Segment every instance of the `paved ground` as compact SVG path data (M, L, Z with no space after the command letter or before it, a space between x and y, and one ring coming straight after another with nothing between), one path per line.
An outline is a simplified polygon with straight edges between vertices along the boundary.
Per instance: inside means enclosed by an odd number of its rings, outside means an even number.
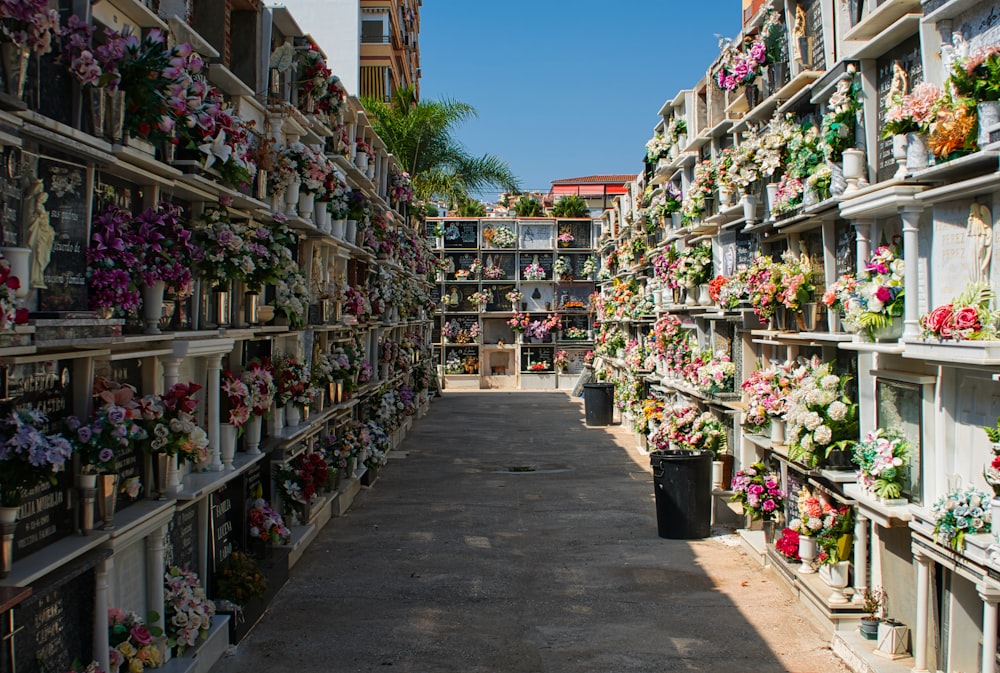
M347 516L331 521L310 546L260 624L234 653L218 662L212 673L257 671L443 673L648 673L667 671L842 673L847 670L828 648L828 641L776 578L749 559L729 536L688 543L658 538L648 460L634 452L630 437L618 428L586 428L581 401L561 393L447 392L415 427L373 488L362 492Z

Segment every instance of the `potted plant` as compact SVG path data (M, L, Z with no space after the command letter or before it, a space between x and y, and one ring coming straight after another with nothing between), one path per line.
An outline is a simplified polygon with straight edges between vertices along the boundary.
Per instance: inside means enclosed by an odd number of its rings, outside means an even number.
M876 640L878 636L878 625L881 620L883 611L886 605L887 595L883 589L875 587L866 587L862 592L862 603L861 608L864 614L860 621L860 633L866 640Z
M952 85L957 95L965 106L975 105L980 129L979 142L981 149L988 136L983 130L1000 122L1000 45L993 46L978 50L966 58L956 58L952 65L952 70L948 80Z

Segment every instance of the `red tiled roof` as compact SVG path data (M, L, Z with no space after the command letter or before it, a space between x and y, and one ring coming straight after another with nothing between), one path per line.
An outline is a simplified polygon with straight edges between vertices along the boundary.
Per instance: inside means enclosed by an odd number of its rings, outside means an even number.
M550 183L554 185L579 184L620 184L635 180L636 174L628 174L626 175L597 175L555 180Z

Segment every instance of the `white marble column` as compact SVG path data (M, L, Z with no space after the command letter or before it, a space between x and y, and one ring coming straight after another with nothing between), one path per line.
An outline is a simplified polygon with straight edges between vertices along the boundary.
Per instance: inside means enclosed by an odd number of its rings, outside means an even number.
M919 249L918 240L919 220L924 207L915 205L899 207L899 212L902 219L903 250L904 260L904 290L905 294L904 311L904 322L903 339L918 337L920 333L919 322L919 278L918 271Z
M927 666L927 650L929 623L929 596L930 590L931 558L919 550L914 550L914 558L917 563L917 605L916 622L914 630L914 657L915 663L912 673L929 673Z
M854 534L855 538L854 555L854 589L853 602L858 603L863 602L863 593L867 589L868 563L869 520L859 512L855 515L855 525Z
M874 218L858 218L854 224L856 232L856 260L857 270L860 275L864 271L865 265L871 253L870 248L870 241L871 233L874 222Z
M179 381L179 369L181 358L174 356L165 356L161 358L161 362L163 369L163 375L164 391L168 390Z
M220 441L220 412L222 353L208 355L205 359L207 368L207 397L206 401L207 421L207 431L209 442L210 471L215 472L221 472L224 467L221 460Z
M108 625L108 612L110 605L110 578L114 565L114 557L111 556L98 563L95 569L94 620L95 627L93 631L93 659L99 662L101 670L110 671Z
M165 528L159 527L150 532L145 539L146 549L146 569L147 577L146 598L147 610L153 611L162 617L164 613L164 584L165 562L164 550Z
M983 601L982 656L981 673L996 673L995 660L996 662L998 617L998 602L1000 602L1000 592L993 588L979 584L976 589Z

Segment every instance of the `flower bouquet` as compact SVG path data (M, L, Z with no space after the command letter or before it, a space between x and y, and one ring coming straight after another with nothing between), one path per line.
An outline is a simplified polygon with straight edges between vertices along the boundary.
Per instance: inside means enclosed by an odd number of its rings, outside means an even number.
M37 54L45 54L51 51L53 34L59 32L59 18L56 10L49 8L48 0L5 0L0 7L0 42L11 42L21 49L29 50Z
M55 484L58 473L65 471L67 462L71 459L73 448L69 440L58 434L44 434L40 429L48 426L48 417L37 409L29 408L11 412L0 425L0 507L17 507L28 491L46 482Z
M307 452L298 455L287 464L278 467L277 478L285 504L292 509L304 519L308 507L313 501L319 488L326 484L329 477L328 465L321 455L315 452Z
M151 612L145 621L133 612L126 612L118 608L109 608L108 613L109 661L110 670L117 671L124 665L124 669L130 673L141 673L145 670L159 668L165 662L163 649L165 645L162 628L152 625L159 620L159 615Z
M524 294L517 290L512 290L504 294L504 298L511 304L512 309L516 309L517 305L524 300L525 296Z
M538 263L533 262L526 266L523 271L523 279L531 281L540 281L546 279L546 272L542 266Z
M530 322L530 314L515 312L514 316L507 320L507 324L511 329L514 332L518 334L522 333L527 329Z
M549 362L545 360L533 363L528 366L529 371L534 372L541 372L550 370L551 366Z
M852 547L854 522L853 509L845 505L836 507L824 501L822 516L822 526L817 535L817 541L819 552L816 558L817 563L821 565L832 565L844 561L849 561Z
M230 402L230 413L229 422L241 429L252 416L263 416L268 412L277 390L272 371L258 361L252 361L247 368L237 377L231 373L227 372L221 389Z
M763 463L757 462L743 470L738 471L733 478L731 488L734 492L731 501L741 503L744 513L754 520L772 520L780 510L784 503L785 493L780 487L780 481L777 475L768 471Z
M81 471L86 474L112 473L116 471L118 454L126 455L148 436L139 424L141 416L138 402L133 399L136 390L128 385L113 384L105 379L99 378L95 380L94 391L102 404L95 410L93 419L88 423L84 423L74 415L64 421L70 433L68 437L75 453L80 457Z
M492 228L493 234L489 242L494 246L501 249L513 248L517 241L514 231L511 227L504 225L498 225Z
M274 367L277 390L276 400L281 404L291 403L301 407L308 406L312 400L314 391L311 385L311 373L307 365L294 356L287 354L278 354L274 359Z
M493 293L491 289L486 289L471 294L469 298L470 302L474 304L480 310L484 310L488 304L493 301Z
M895 248L882 244L866 264L864 273L856 277L844 276L828 289L823 298L823 303L831 307L839 307L843 312L844 327L857 332L864 331L870 339L879 338L894 326L900 327L904 306L904 262Z
M192 397L202 387L194 383L185 384L177 383L162 395L147 395L138 402L142 416L141 424L147 435L144 447L147 451L175 456L179 459L199 463L206 461L209 442L206 432L196 424L194 412L199 402Z
M854 448L854 460L859 468L858 483L863 491L886 500L894 500L900 498L906 475L906 467L909 454L909 444L900 430L893 428L880 428L866 434L863 440L857 443Z
M176 647L177 654L181 655L187 648L196 646L199 640L207 637L215 612L215 604L207 596L195 572L172 565L165 574L165 584L164 601L167 644L171 647Z
M983 534L991 532L991 513L989 504L990 496L974 487L969 488L943 496L936 501L931 510L935 518L934 533L937 542L957 551L963 550L965 546L965 536L969 534Z
M789 250L782 255L780 282L776 298L785 308L791 311L801 313L804 305L812 300L812 296L815 288L812 281L812 265L808 256L804 254L797 256Z
M937 86L930 82L924 81L915 85L910 93L905 94L898 92L886 100L886 112L882 138L890 138L895 135L904 135L910 133L928 133L931 123L937 118L937 102L943 93Z
M680 262L677 269L681 285L690 289L709 282L713 273L712 248L711 242L685 249L680 255Z
M995 340L999 337L997 327L1000 322L1000 312L994 311L990 308L994 298L994 292L987 282L971 283L962 293L948 304L936 308L920 318L920 324L925 338L960 341L965 340Z
M563 334L563 338L567 340L583 340L587 338L588 334L586 329L574 326L571 326L564 329Z
M131 223L140 243L135 250L137 266L131 270L147 285L160 281L164 282L167 291L179 297L189 297L193 290L191 269L203 254L192 242L192 232L183 224L180 207L166 202L160 202L156 208L147 208Z
M798 553L799 543L799 534L795 529L786 527L782 531L781 537L775 543L775 548L788 562L797 562L801 560Z
M569 358L568 353L564 350L557 350L554 355L553 362L554 366L561 372L565 370L569 363Z
M244 606L253 599L264 595L267 588L267 579L253 558L243 551L235 550L217 572L215 576L215 593L219 599L228 601L237 606Z
M756 369L741 385L742 390L747 392L746 408L744 425L750 432L759 433L769 427L773 419L781 419L787 411L786 401L792 386L791 362L769 367Z
M573 235L568 231L563 231L557 236L557 240L559 244L559 247L568 247L575 239Z
M133 219L129 213L110 205L105 211L93 218L91 240L87 252L88 301L91 309L111 314L126 315L135 311L140 307L141 297L134 272L139 266L138 251L141 241L131 225Z
M749 293L749 300L756 316L762 320L769 320L774 314L779 304L778 295L780 287L782 268L769 257L757 256L747 271L746 283Z
M558 256L553 266L553 274L561 279L565 279L568 275L572 279L572 270L568 259L563 256Z
M851 401L844 388L848 380L832 373L832 363L822 363L815 358L796 369L792 374L792 388L788 396L786 418L787 424L786 437L789 448L789 458L813 468L817 466L835 450L844 450L857 441L858 423L857 404Z
M266 545L273 545L288 544L291 539L291 533L284 523L283 517L270 506L266 499L256 498L253 503L248 513L248 531L251 539L258 540Z
M709 357L705 363L697 369L696 380L698 388L707 395L716 395L733 392L735 372L735 365L727 354L721 352Z

